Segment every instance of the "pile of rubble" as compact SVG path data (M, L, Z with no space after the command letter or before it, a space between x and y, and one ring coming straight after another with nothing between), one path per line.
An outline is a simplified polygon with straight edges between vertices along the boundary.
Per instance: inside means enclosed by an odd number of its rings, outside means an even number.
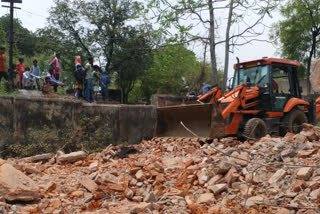
M152 214L163 213L252 213L307 214L320 213L319 203L320 199L320 128L304 124L304 130L300 134L294 135L289 133L283 138L273 138L268 136L257 142L250 141L240 142L233 138L227 138L215 141L210 144L204 143L198 139L185 139L161 138L150 141L144 141L139 145L129 147L109 145L103 152L88 155L83 151L67 154L59 152L55 155L46 154L18 160L12 159L0 161L0 213L28 213L32 214L43 213L148 213Z

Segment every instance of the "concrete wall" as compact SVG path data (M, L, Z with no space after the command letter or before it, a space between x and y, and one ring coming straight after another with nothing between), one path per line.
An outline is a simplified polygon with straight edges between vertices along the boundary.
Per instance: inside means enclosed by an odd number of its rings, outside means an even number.
M277 82L279 86L279 91L289 92L288 91L289 89L288 82L281 80L277 81ZM303 90L302 95L307 95L307 80L305 79L301 79L303 80L299 80L299 84L301 88L302 87ZM311 94L314 94L315 93L312 89L311 92Z
M90 104L74 100L45 98L28 97L0 96L0 146L11 144L21 145L18 150L23 153L23 146L27 147L34 143L38 145L44 150L51 150L41 147L49 147L53 144L58 144L62 146L66 144L71 144L102 145L102 147L111 143L138 143L143 139L147 139L152 138L156 120L156 110L154 106L134 105L106 105Z
M164 95L158 94L156 94L151 97L151 104L157 107L162 107L179 105L186 104L196 104L199 102L195 101L198 99L195 97L178 96L174 95L168 95L162 94Z

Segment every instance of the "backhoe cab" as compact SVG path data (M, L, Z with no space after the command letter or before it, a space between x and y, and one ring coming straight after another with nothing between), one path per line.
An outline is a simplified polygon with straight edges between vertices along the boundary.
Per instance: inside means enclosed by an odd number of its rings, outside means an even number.
M248 139L258 139L264 136L268 133L277 133L284 136L287 132L297 133L301 131L303 123L314 123L315 119L320 116L320 99L317 99L316 103L304 101L301 97L302 90L299 85L297 73L301 64L299 62L285 59L265 58L262 59L234 64L235 71L231 90L223 94L217 94L210 103L194 105L167 107L158 109L158 118L155 136L161 137L165 136L188 137L195 135L200 137L219 138L227 136L235 136L244 137Z

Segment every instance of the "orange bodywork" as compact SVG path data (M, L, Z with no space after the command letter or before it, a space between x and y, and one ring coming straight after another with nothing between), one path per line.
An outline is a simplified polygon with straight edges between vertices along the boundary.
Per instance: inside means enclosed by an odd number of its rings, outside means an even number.
M316 118L318 119L320 116L320 98L319 96L316 100L315 104L316 106Z
M233 135L237 133L239 128L240 123L243 119L243 115L246 114L251 114L255 115L259 113L259 111L257 110L247 110L259 104L259 101L255 100L253 100L259 96L259 88L257 87L249 87L245 85L241 85L227 93L221 98L219 100L221 104L226 103L230 104L223 110L221 105L219 105L223 119L225 119L230 115L233 113L233 117L231 123L227 125L226 126L226 134L229 135Z
M240 123L243 119L243 115L245 114L239 113L235 113L232 121L231 124L227 125L226 127L226 131L227 135L233 135L237 134L240 124Z
M274 63L287 64L295 66L298 68L301 66L301 63L297 61L285 59L271 58L266 58L262 59L250 61L248 61L246 62L240 63L240 66L245 67L243 68L254 67L258 65L266 65ZM239 68L238 67L237 64L234 64L234 68L235 70Z
M287 103L285 106L284 111L286 113L291 111L294 107L298 105L309 106L310 104L310 103L304 100L297 98L291 98Z
M209 102L209 103L213 103L220 98L221 98L221 89L220 89L216 87L214 88L208 92L204 94L201 97L200 95L199 101L203 102L209 97L211 97L210 101Z
M257 98L259 95L259 88L257 87L252 87L248 88L244 85L240 85L240 86L233 90L232 90L224 95L219 101L222 103L230 103L222 112L222 116L224 119L229 115L232 113L236 113L240 110L239 107L241 106L243 110L253 107L259 104L259 101L254 101L250 102L250 100Z
M285 114L283 112L267 112L269 118L281 117Z

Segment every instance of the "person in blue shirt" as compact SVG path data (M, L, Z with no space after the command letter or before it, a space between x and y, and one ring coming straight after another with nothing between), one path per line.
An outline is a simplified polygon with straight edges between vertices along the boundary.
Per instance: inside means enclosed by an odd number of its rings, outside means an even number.
M101 93L102 93L103 101L105 101L107 97L108 93L108 89L110 82L111 82L107 72L106 70L104 71L103 71L100 79Z
M212 87L212 86L209 85L204 82L202 84L202 94L207 94L205 93L209 92Z
M35 80L38 90L40 90L40 74L41 76L40 68L37 63L39 62L36 60L33 61L33 66L31 68L30 76L34 78L35 78Z

